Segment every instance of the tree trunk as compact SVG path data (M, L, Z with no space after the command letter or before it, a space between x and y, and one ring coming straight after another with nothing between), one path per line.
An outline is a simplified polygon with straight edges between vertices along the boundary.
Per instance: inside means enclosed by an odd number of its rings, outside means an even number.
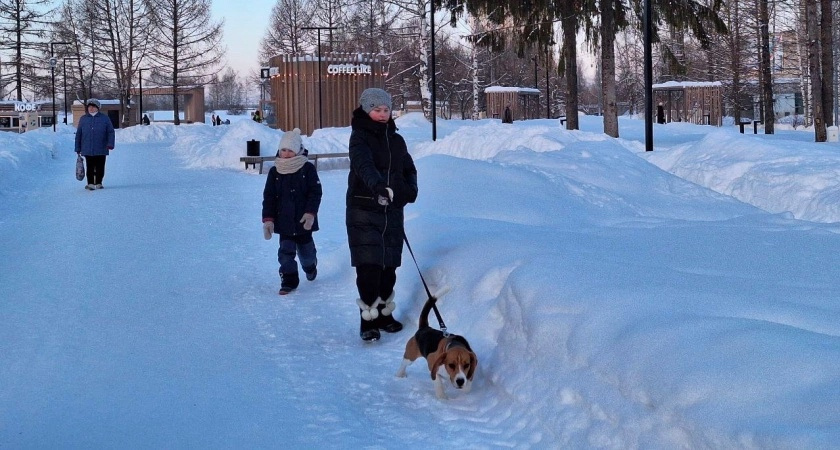
M739 124L741 120L743 107L740 96L742 89L740 75L742 72L741 53L740 18L739 4L737 1L732 3L732 15L731 28L733 32L730 49L731 63L730 69L732 74L732 99L734 107L733 113L735 124Z
M831 4L832 0L820 0L821 8L820 20L821 62L822 95L823 117L826 126L833 126L834 93L833 82L834 78L833 57L833 22Z
M473 103L472 118L474 120L478 120L480 111L479 105L480 85L479 73L478 52L477 46L473 43L471 50L471 65L470 69L471 77Z
M815 142L825 142L827 139L827 133L824 116L822 93L823 91L820 59L821 55L819 35L819 6L816 0L806 0L807 4L807 11L806 26L808 34L808 54L809 66L811 74L811 90L815 136Z
M764 124L765 134L774 134L774 125L775 117L773 95L773 86L770 59L769 25L768 4L768 0L758 0L759 12L760 41L761 57L760 65L762 76L762 86L761 86L764 116Z
M173 13L172 42L176 44L172 48L172 71L173 111L174 115L173 120L174 125L180 125L179 108L178 82L179 70L178 47L181 37L181 32L179 6L176 1L174 4Z
M812 121L810 76L808 52L809 45L808 40L807 11L807 1L801 1L798 6L801 20L797 21L797 30L796 34L798 51L796 53L800 70L799 82L801 95L803 104L802 112L803 118L803 125L807 127L812 125ZM804 27L804 32L800 27Z
M419 2L423 4L423 10L419 16L420 39L418 41L420 60L418 68L421 100L424 115L428 120L432 120L432 114L435 113L434 107L431 103L430 77L429 70L429 55L430 43L429 24L427 20L427 3Z
M615 138L619 137L616 97L615 40L615 25L613 5L613 0L602 0L601 27L602 48L601 53L601 99L603 107L603 125L604 133Z
M567 89L565 107L566 119L566 128L569 130L575 130L579 129L578 111L578 77L576 43L576 31L577 19L574 2L570 1L563 1L560 6L562 17L561 22L563 30L563 43L562 47L565 69L566 87Z

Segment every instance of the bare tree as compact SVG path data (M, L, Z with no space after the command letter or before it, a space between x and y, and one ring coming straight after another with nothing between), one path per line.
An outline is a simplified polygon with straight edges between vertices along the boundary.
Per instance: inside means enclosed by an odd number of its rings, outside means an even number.
M616 87L617 104L625 104L629 113L633 114L643 109L644 81L643 65L639 63L644 58L640 27L630 27L617 37Z
M13 68L9 76L0 77L0 86L4 86L11 82L15 83L12 89L16 100L21 101L25 98L24 91L35 93L44 90L44 81L40 75L42 70L47 68L45 61L50 56L46 50L49 43L43 41L47 33L50 0L0 0L0 49L11 50L12 56L0 65Z
M310 32L300 29L303 27L312 25L315 4L308 0L278 0L272 10L268 27L260 43L259 56L264 65L271 57L281 54L293 55L302 54L311 43L315 42L315 36Z
M221 44L223 37L222 29L223 21L211 22L211 0L145 0L151 15L151 23L154 33L150 33L152 42L149 55L155 65L167 67L171 70L171 79L174 119L176 125L180 125L178 88L186 84L204 85L215 77L220 70L220 63L225 51Z
M117 96L120 100L120 115L124 127L129 124L130 99L134 76L140 67L148 45L147 32L149 25L149 15L142 0L93 0L88 2L93 9L94 14L102 19L101 35L94 37L101 41L105 57L109 63L108 73L115 79Z
M242 82L241 83L236 73L232 68L228 68L216 82L210 87L210 99L214 109L224 109L230 114L240 114L244 111L245 105L245 89Z

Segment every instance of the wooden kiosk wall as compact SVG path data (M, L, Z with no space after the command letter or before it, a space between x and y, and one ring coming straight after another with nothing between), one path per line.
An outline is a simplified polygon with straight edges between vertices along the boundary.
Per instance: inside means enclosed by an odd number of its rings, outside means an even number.
M286 131L298 127L303 134L310 135L315 129L330 127L345 127L350 125L353 110L357 108L360 95L366 89L372 87L384 88L386 74L383 71L382 61L379 56L368 54L325 53L319 62L317 55L279 55L270 59L271 75L270 79L272 100L275 105L276 127ZM319 63L321 72L320 84L323 113L319 115ZM370 67L370 73L357 73L362 65Z

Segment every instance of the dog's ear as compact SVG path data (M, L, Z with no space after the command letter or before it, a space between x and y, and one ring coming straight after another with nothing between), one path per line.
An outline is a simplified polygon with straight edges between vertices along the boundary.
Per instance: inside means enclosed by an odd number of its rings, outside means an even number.
M446 357L446 352L441 352L439 356L437 357L432 366L431 373L431 378L432 380L436 380L437 373L440 366L443 364Z
M467 378L468 380L472 380L477 366L477 358L474 352L469 352L470 358L470 367L468 371Z

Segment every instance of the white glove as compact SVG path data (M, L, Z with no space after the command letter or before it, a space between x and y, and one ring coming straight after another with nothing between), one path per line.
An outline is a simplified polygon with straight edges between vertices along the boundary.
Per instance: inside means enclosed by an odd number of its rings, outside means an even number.
M274 232L274 222L272 221L267 221L263 223L263 228L264 238L267 240L271 240Z
M393 202L394 194L392 188L388 187L386 187L387 193L388 191L389 201Z
M300 221L303 225L303 227L306 231L311 230L314 223L315 216L313 214L309 213L305 213Z

